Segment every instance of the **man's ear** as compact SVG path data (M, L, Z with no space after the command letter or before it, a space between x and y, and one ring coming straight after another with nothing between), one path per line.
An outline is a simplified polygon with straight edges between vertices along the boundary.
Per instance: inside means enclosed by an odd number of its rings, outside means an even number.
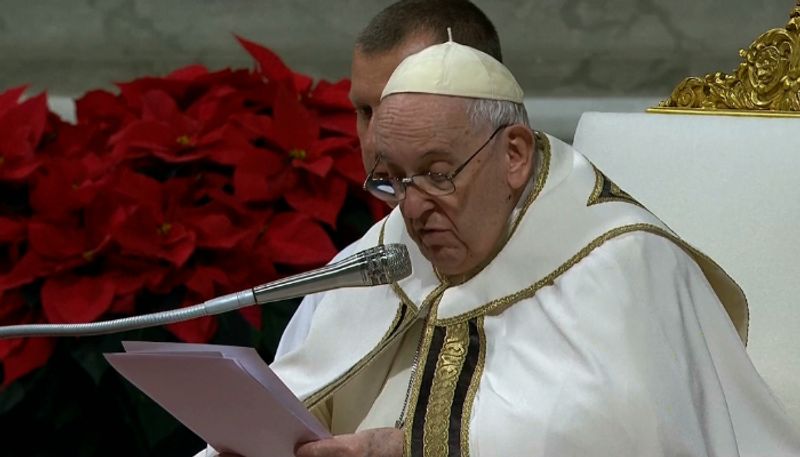
M524 188L530 179L534 169L535 153L535 137L531 129L521 124L515 124L506 128L504 134L507 140L506 160L507 162L507 178L509 186L513 189L518 190Z

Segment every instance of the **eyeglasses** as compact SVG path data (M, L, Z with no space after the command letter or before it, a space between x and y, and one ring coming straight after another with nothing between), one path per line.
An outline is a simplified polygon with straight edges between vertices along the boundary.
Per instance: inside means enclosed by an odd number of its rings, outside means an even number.
M457 168L449 173L427 172L403 178L391 177L374 178L373 173L380 162L379 158L368 174L362 188L379 199L389 203L401 202L406 196L406 189L409 184L413 184L420 190L432 196L445 196L453 193L455 189L454 179L467 165L476 156L485 148L500 131L509 126L509 124L505 124L496 128L487 140Z

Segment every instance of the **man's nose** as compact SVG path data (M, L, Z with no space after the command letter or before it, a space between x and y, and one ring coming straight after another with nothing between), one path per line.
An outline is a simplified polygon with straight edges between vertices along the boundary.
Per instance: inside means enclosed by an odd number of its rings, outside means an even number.
M400 208L405 218L414 219L419 218L432 209L434 205L432 199L429 195L412 184L406 185L405 193L405 197L400 203Z

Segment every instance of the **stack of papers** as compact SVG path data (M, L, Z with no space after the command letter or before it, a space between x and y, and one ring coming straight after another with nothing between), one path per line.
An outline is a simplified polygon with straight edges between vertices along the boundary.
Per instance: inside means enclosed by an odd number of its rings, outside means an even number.
M229 452L248 457L292 457L297 444L331 437L329 433L270 369L253 348L197 344L140 342L123 342L124 353L105 354L106 359L121 374L219 452Z

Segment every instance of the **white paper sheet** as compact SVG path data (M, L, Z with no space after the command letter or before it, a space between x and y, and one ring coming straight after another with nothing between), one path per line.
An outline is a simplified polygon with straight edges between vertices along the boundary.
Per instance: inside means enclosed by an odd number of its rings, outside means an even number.
M292 457L296 444L331 437L328 432L268 367L253 348L180 343L124 342L123 346L127 352L104 354L110 364L126 378L218 451L232 452L247 457Z

